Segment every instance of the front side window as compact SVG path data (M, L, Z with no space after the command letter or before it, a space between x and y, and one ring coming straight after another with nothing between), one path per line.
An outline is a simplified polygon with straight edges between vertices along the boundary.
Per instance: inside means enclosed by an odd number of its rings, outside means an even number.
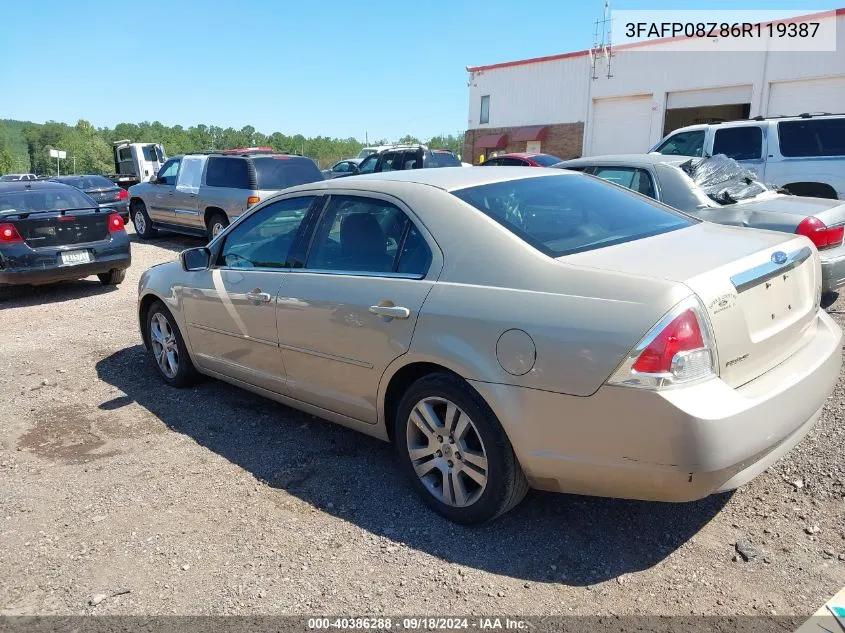
M257 211L234 228L226 237L218 259L218 265L233 268L289 268L293 265L289 260L293 245L315 196L302 196L271 203Z
M212 187L243 189L250 189L249 166L246 159L242 158L222 157L209 157L206 172L206 185Z
M778 126L780 150L783 157L836 156L845 156L845 117L835 119L814 119L778 122Z
M181 160L179 159L172 159L163 165L158 174L158 178L162 184L173 186L175 185Z
M618 185L637 192L652 198L656 198L656 193L650 176L647 171L640 169L624 167L595 167L594 175Z
M703 155L705 133L702 129L697 131L684 132L673 135L662 144L655 150L661 154L668 155L694 156L699 157Z
M472 187L451 192L456 196L503 225L531 246L552 257L559 257L640 239L690 226L696 222L663 206L607 184L598 179L580 175L562 174L513 180Z
M340 162L335 165L332 169L333 172L338 173L345 173L349 171L350 166L348 162Z
M363 273L401 273L424 275L431 261L431 252L427 244L405 213L395 205L382 200L360 196L333 196L316 230L313 245L307 259L306 269Z
M489 123L489 116L490 96L486 95L481 97L480 108L480 113L479 124L485 124Z
M758 126L738 127L716 129L712 155L723 154L735 160L753 160L762 158L762 129Z
M378 154L373 153L366 158L359 164L359 168L358 173L361 174L369 173L373 173L377 164L378 160Z

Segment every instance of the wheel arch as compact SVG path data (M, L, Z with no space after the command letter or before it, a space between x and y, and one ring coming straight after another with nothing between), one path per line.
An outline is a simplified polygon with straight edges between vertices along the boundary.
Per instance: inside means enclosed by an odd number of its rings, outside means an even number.
M203 224L208 228L209 221L214 214L222 214L228 221L228 216L224 209L216 206L209 206L205 208L203 219Z
M828 183L817 181L797 181L782 186L795 195L833 199L838 199L838 195L835 187Z

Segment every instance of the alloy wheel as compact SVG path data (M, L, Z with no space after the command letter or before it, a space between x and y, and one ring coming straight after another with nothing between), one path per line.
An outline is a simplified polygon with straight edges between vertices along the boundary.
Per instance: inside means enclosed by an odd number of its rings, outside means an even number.
M169 379L175 378L179 368L179 352L175 332L168 319L164 314L157 312L151 317L150 330L150 340L154 357L162 373Z
M224 227L222 223L218 222L214 222L212 225L212 237L216 237L219 233L223 231L225 227Z
M457 507L467 507L476 502L485 490L488 478L488 461L486 451L476 426L467 414L453 402L441 397L428 397L419 401L412 409L407 424L407 450L415 472L430 494L446 505Z
M146 223L144 215L142 211L136 210L134 217L134 222L136 229L137 233L143 234L146 230Z

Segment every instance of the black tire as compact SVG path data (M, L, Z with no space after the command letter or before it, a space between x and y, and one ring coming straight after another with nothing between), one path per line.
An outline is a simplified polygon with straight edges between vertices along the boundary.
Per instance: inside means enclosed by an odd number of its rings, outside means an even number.
M124 281L126 274L126 269L114 269L106 273L101 273L97 275L102 285L106 286L111 285L118 285Z
M223 212L214 212L209 215L206 223L207 235L209 242L215 237L215 225L220 227L218 233L227 227L228 227L229 223L228 217Z
M184 340L172 314L161 301L155 301L150 306L147 312L145 324L145 334L147 347L150 352L154 364L159 374L165 382L174 387L179 388L192 386L198 382L200 375L193 364L188 353ZM177 353L177 369L173 375L169 375L163 370L156 357L153 329L153 319L158 316L163 317L168 323L172 331Z
M135 231L142 239L150 239L156 236L157 230L152 227L152 222L149 216L144 202L140 200L132 200L130 207L130 213L132 218Z
M411 385L402 398L395 415L393 435L396 449L402 468L424 500L435 511L454 522L462 524L478 524L494 519L516 506L527 493L528 484L508 439L498 419L480 395L460 377L446 373L436 373L423 377ZM409 453L408 442L408 422L414 407L425 398L440 398L448 400L458 406L470 418L487 458L487 482L480 495L470 504L461 507L445 503L436 497L416 473Z

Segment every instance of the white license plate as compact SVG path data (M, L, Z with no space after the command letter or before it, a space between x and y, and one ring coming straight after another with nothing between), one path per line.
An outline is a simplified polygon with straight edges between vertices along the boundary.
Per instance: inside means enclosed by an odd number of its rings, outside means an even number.
M63 265L72 265L88 263L92 262L91 253L87 250L78 250L74 251L65 251L60 253L60 260Z

